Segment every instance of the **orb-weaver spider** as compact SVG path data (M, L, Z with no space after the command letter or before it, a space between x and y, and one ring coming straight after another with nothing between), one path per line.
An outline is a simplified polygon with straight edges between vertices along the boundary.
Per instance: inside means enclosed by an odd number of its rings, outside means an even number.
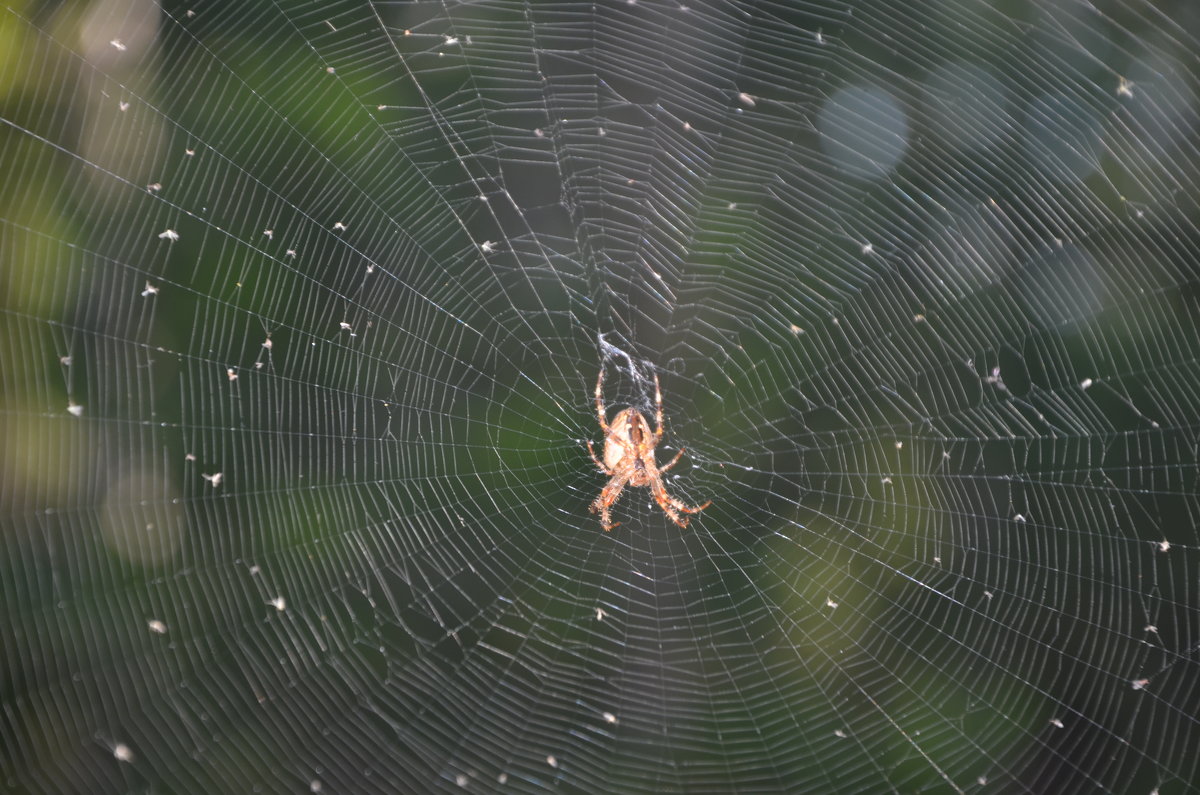
M657 374L655 378L656 427L652 432L647 421L637 409L630 407L619 412L610 424L606 419L606 411L602 395L604 372L602 367L595 388L595 405L600 426L605 432L603 461L597 457L591 439L587 443L591 457L601 471L611 477L589 509L592 513L600 512L603 530L609 531L620 523L612 523L610 510L626 485L637 487L649 487L655 500L667 516L679 527L686 528L690 517L680 514L696 514L712 504L710 500L697 507L691 507L670 495L662 482L662 475L676 464L684 453L682 448L666 466L658 467L655 458L655 450L663 435L663 419L662 396Z

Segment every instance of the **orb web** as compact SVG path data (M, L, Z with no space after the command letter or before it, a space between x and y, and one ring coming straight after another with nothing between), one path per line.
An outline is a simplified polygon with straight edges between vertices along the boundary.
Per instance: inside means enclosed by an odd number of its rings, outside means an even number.
M614 2L96 2L80 4L6 3L0 11L0 246L0 548L3 786L17 792L839 791L1193 791L1200 757L1198 489L1198 13L1184 2ZM586 448L602 441L591 390L602 367L609 415L629 406L652 416L654 376L661 380L665 423L658 464L687 449L663 485L687 505L712 504L679 529L643 487L626 487L608 533L588 508L605 484Z

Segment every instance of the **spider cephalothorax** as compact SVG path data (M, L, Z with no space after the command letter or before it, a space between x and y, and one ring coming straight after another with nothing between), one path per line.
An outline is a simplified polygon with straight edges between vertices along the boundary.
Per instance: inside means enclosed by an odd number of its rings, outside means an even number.
M672 521L681 528L687 526L690 518L680 514L693 514L703 510L711 504L711 500L697 507L690 507L669 494L662 482L662 474L673 467L685 452L681 448L671 461L661 468L657 466L654 452L663 435L663 420L662 397L657 375L655 379L656 427L652 431L643 414L631 407L620 411L611 423L607 422L602 393L604 371L602 367L595 388L595 403L600 426L605 433L603 461L597 457L591 439L587 444L593 461L610 479L590 506L590 512L600 512L603 530L608 531L619 524L611 521L610 508L616 502L625 486L649 487L656 502Z

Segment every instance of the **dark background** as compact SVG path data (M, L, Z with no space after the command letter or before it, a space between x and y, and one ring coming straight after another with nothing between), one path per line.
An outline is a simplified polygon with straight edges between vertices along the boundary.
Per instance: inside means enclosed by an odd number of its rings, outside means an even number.
M1107 2L517 3L97 2L4 4L0 19L0 786L11 792L782 791L907 792L1194 791L1200 747L1197 453L1200 406L1197 231L1200 16L1190 3ZM688 504L714 503L681 531L641 489L625 489L608 534L586 509L604 485L584 446L600 440L590 391L604 366L608 407L653 411L653 373L662 381L667 427L658 460L688 449L665 485Z

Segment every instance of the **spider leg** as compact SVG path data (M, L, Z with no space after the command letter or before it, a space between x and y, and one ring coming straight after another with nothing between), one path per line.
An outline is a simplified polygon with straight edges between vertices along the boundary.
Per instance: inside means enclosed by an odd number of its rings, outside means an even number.
M693 509L670 495L658 478L650 484L654 498L666 515L679 527L686 528L689 522L689 517L680 516L680 512L691 514L697 513L710 505L712 500L699 507Z
M656 428L654 434L654 444L650 446L655 446L661 441L663 434L663 416L662 397L657 372L654 376L656 391L655 395L656 407Z
M670 462L664 466L658 468L659 473L665 472L673 467L683 455L686 448L681 448Z
M672 505L679 510L685 513L692 514L699 513L712 504L712 500L708 500L704 504L694 507L690 507L683 503L677 499L672 497L670 500Z
M594 393L596 408L600 427L607 433L609 428L606 418L605 409L602 394L602 387L604 379L604 369L602 365L599 373Z
M627 478L614 477L602 490L600 494L589 506L589 511L593 513L600 512L603 529L608 532L620 524L611 522L610 506L617 501L626 483Z
M595 453L592 441L590 439L586 441L592 459L603 473L609 475L613 474L613 471L606 466L597 456Z

